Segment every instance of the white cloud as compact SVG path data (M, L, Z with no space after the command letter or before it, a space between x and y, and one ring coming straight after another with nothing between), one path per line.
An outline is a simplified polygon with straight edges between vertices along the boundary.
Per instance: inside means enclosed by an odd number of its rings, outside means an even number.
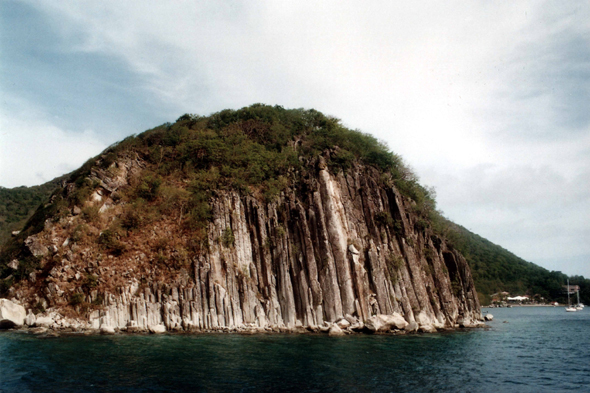
M12 103L17 105L8 105L6 100L5 105L0 111L0 185L9 188L24 185L31 186L41 184L71 171L82 165L86 160L104 150L107 146L93 131L73 132L61 129L53 125L43 114L36 111L25 102Z

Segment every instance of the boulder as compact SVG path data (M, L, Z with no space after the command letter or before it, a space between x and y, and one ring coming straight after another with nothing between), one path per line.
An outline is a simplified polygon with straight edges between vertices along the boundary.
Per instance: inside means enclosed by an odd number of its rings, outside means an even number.
M54 319L48 316L37 316L35 322L35 326L40 327L44 327L48 328L53 326L55 322Z
M328 334L331 336L341 336L345 334L342 330L337 324L333 324L329 330Z
M49 330L45 327L34 327L36 328L31 328L30 331L31 333L36 335L39 334L43 334L47 332Z
M148 331L153 334L161 334L166 332L166 328L165 325L161 324L157 324L159 325L149 325L148 327Z
M23 326L26 316L26 310L22 306L7 299L0 299L0 329L6 329Z
M383 321L377 316L371 316L365 323L365 328L372 332L376 332L380 330L383 324Z
M414 332L418 331L419 326L416 322L412 321L413 322L408 323L408 325L403 329L407 332Z
M7 266L12 269L15 270L17 270L19 266L20 263L19 262L17 259L13 259Z
M353 316L349 315L351 314L346 314L344 318L352 325L357 324L359 322L357 318Z
M29 236L25 241L24 243L25 245L33 255L34 256L38 257L39 256L44 256L50 251L34 236Z
M436 333L437 331L437 329L432 325L420 325L419 330L420 332L429 333Z
M351 324L347 319L341 318L343 319L338 320L335 324L341 329L345 329L351 325Z
M112 326L104 325L102 327L101 325L100 332L102 334L115 334L115 331L113 327Z
M30 309L27 315L26 314L25 323L26 325L32 327L30 326L35 326L36 320L36 318L34 314L33 314Z
M489 313L487 313L484 317L485 320L488 321L492 321L493 319L493 315Z
M399 313L395 313L390 315L379 314L369 318L365 323L365 327L369 330L373 332L382 331L388 331L394 329L403 329L409 324Z
M393 314L385 316L385 320L388 325L390 329L394 328L400 330L405 328L408 324L408 322L404 319L402 315L398 313L393 313Z

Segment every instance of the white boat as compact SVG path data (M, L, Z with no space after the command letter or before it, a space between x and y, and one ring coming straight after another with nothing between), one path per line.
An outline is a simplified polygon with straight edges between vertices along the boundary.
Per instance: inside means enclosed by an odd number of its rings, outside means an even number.
M569 281L569 279L568 278L567 283L567 289L568 301L568 305L565 310L567 312L576 312L577 310L576 308L571 306L570 301Z
M579 289L577 292L577 303L576 307L575 307L577 311L579 311L583 310L584 306L584 305L580 303L579 296Z

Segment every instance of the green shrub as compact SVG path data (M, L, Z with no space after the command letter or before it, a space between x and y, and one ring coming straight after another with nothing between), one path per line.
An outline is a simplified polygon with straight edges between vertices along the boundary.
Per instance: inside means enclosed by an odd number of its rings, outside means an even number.
M80 293L75 293L71 295L69 302L70 305L75 306L79 305L83 303L84 303L85 298L84 294Z
M375 221L378 225L384 226L389 228L393 228L394 226L394 221L388 211L382 211L377 213L376 213L374 217Z
M87 222L92 223L96 223L99 221L100 213L99 215L99 210L100 210L98 206L88 206L82 209L82 216Z
M98 243L102 246L113 255L118 256L122 254L126 249L126 245L119 241L119 235L116 231L111 229L104 230L99 236Z
M223 232L221 238L221 242L224 247L228 248L233 247L235 240L235 238L232 229L228 226Z
M159 188L162 183L162 179L158 176L154 174L146 174L142 179L138 185L136 189L136 193L137 197L144 199L148 201L152 201L156 199L158 195Z
M87 290L91 290L96 287L98 286L98 277L92 274L87 274L81 286Z

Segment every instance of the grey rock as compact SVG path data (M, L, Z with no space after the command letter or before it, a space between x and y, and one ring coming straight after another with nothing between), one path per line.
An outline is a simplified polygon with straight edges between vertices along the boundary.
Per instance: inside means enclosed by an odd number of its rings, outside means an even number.
M41 243L37 238L37 237L33 235L28 237L27 238L24 243L25 245L33 255L37 257L44 256L48 254L48 248L41 244Z

